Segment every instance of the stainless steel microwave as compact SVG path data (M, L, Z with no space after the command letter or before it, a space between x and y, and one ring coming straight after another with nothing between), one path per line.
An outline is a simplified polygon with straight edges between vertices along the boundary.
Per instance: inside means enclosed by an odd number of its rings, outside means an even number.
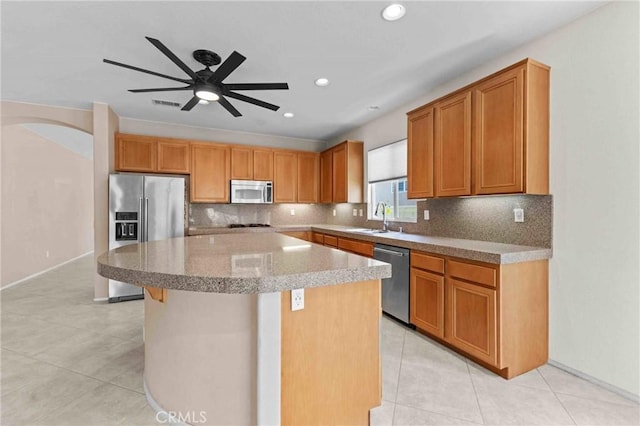
M260 181L238 180L231 180L231 203L250 204L269 204L273 203L273 185L271 181Z

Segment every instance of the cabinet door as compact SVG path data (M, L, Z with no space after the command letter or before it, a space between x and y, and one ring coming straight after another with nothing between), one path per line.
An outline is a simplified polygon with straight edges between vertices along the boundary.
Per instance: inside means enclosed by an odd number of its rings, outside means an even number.
M433 179L434 152L433 143L433 130L434 119L433 108L430 107L412 114L408 118L408 135L407 156L408 198L425 198L434 196Z
M458 196L471 194L471 92L469 91L448 98L436 104L435 109L435 196Z
M333 170L332 166L333 162L333 154L331 150L322 153L320 157L320 168L321 172L320 185L320 203L333 203Z
M497 365L497 353L496 290L486 288L447 277L446 283L447 315L445 330L445 340L471 355L492 365Z
M268 149L253 149L253 180L273 181L273 168L274 166L273 151Z
M419 328L433 335L441 338L444 337L444 277L415 268L411 268L410 289L410 322Z
M297 154L293 152L274 152L274 203L295 203L297 195Z
M163 173L190 174L190 146L189 142L162 140L158 140L157 147L157 171Z
M231 148L231 179L241 179L250 180L254 179L253 172L253 150L248 147L241 147L235 146Z
M230 167L230 151L227 146L212 144L191 144L191 156L192 161L190 186L191 202L229 203Z
M295 238L311 242L311 231L287 231L285 232L280 232L281 234L289 236Z
M297 202L302 203L317 203L319 196L319 155L316 153L298 153L297 160Z
M312 237L312 242L320 244L324 244L324 234L316 232L312 232L311 239Z
M119 171L144 172L156 172L157 168L157 142L155 137L119 134L116 137L116 148L115 169Z
M348 202L347 191L347 143L335 147L332 151L332 166L333 202L335 203Z
M479 85L474 91L474 144L475 188L474 193L479 194L517 193L524 191L523 182L523 128L524 68L518 68L501 74Z

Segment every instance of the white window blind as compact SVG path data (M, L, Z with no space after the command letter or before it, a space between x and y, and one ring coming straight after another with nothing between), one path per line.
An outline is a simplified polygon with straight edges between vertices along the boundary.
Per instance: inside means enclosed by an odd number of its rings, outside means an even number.
M373 183L386 180L402 178L407 176L407 140L405 139L400 141L390 144L368 151L368 182Z

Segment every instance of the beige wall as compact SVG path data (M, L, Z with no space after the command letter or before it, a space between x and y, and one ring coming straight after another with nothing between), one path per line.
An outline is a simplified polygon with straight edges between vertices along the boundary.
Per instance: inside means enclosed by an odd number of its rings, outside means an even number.
M89 252L93 250L93 208L92 161L74 152L36 134L19 125L2 126L2 266L1 281L2 287Z
M570 24L445 84L434 88L423 96L380 118L336 138L333 143L346 139L364 140L366 150L406 137L406 112L526 57L531 57L551 66L550 186L554 199L554 256L550 263L550 358L557 362L635 395L640 394L640 293L639 248L640 244L639 119L639 2L613 2Z

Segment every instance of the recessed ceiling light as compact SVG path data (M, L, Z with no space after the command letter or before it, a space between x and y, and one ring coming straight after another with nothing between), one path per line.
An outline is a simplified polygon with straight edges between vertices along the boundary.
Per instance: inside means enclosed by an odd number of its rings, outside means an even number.
M287 112L282 115L286 118L292 118L294 117L294 113L290 112Z
M374 111L372 110L378 110L380 107L377 105L372 105L368 107L368 110Z
M321 87L323 87L329 85L329 80L326 78L319 78L315 80L315 85Z
M199 101L199 105L200 104L206 105L210 103L208 100L204 99L200 99Z
M397 20L401 18L405 15L406 10L404 6L400 4L392 4L385 7L382 12L382 17L387 21L393 21Z

